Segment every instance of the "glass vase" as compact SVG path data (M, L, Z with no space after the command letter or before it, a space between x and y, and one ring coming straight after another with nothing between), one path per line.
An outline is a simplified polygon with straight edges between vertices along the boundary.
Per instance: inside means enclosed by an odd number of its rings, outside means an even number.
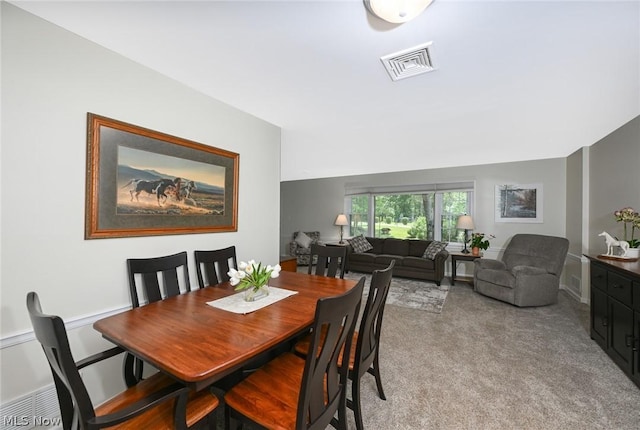
M248 302L252 302L266 297L269 295L269 289L268 285L264 285L258 287L252 286L248 287L244 292L244 300Z

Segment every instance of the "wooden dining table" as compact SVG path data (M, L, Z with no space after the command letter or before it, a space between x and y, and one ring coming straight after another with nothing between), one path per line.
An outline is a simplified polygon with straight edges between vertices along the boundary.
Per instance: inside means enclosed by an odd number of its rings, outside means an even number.
M282 271L279 277L270 280L269 286L297 291L297 293L246 315L235 313L210 306L208 302L238 293L228 282L196 290L139 307L96 321L93 326L103 337L195 390L200 390L239 369L260 355L300 335L313 324L317 299L342 294L355 286L357 281Z

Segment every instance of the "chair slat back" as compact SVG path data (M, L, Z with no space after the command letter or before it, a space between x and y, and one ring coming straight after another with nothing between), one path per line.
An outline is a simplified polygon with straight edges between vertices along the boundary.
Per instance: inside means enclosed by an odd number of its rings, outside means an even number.
M184 289L189 291L189 276L187 262L187 253L184 251L173 255L150 258L127 259L130 292L133 307L139 307L141 302L136 281L136 275L141 275L141 281L140 288L146 297L148 303L156 302L165 298L178 295L182 292L177 269L182 268ZM162 276L164 291L163 293L159 280L159 276Z
M312 339L309 351L317 351L317 354L307 354L297 414L297 421L299 429L303 427L302 423L306 423L308 429L324 429L328 426L342 402L346 402L346 386L348 374L348 366L339 366L339 357L344 350L344 356L341 360L348 360L353 336L362 298L365 278L363 276L354 288L339 296L331 297L318 300L312 332Z
M197 270L198 283L200 288L210 285L216 285L223 282L229 281L230 277L227 274L231 268L237 269L236 249L234 245L226 248L217 250L205 251L198 250L194 252Z
M337 275L342 279L344 278L344 267L346 256L346 247L342 246L329 246L313 244L311 246L310 262L308 270L308 274L313 274L321 276L334 277ZM312 261L317 260L314 272L312 263Z
M357 370L357 378L363 376L369 369L376 356L379 345L384 309L390 287L395 260L386 269L374 271L371 280L367 300L364 306L363 313L358 331L356 350L354 360L354 370Z
M94 408L85 385L76 366L70 348L66 330L64 323L60 317L52 315L45 315L42 311L38 295L34 291L27 294L27 307L36 338L40 342L51 369L59 402L64 429L79 428L80 421L85 422L95 416Z

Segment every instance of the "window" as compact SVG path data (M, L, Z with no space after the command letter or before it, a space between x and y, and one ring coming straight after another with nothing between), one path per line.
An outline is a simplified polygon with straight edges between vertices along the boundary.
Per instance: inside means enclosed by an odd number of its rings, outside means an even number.
M435 190L416 192L404 192L400 189L392 192L378 189L348 195L345 202L346 212L350 217L349 236L362 234L366 236L423 239L463 243L464 232L455 228L458 216L465 214L472 214L473 200L473 184L464 183L446 186L439 185L421 186L425 188L435 188Z

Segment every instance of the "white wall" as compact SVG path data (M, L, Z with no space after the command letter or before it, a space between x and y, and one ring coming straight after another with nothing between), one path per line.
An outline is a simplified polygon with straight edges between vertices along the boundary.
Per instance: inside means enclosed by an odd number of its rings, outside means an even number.
M210 98L10 5L2 1L2 36L1 271L1 398L2 404L52 382L50 373L41 350L35 341L19 342L28 338L31 328L25 305L26 292L38 291L45 312L58 314L68 321L81 320L129 305L125 258L163 255L186 250L189 254L192 285L196 283L192 252L196 249L214 249L236 244L239 259L253 258L277 263L279 235L280 129L272 125ZM239 207L238 232L227 233L90 240L84 240L87 111L235 152L240 153ZM88 324L69 332L77 360L108 345ZM119 359L109 368L115 373L101 380L89 372L88 377L98 400L111 391L122 388Z

